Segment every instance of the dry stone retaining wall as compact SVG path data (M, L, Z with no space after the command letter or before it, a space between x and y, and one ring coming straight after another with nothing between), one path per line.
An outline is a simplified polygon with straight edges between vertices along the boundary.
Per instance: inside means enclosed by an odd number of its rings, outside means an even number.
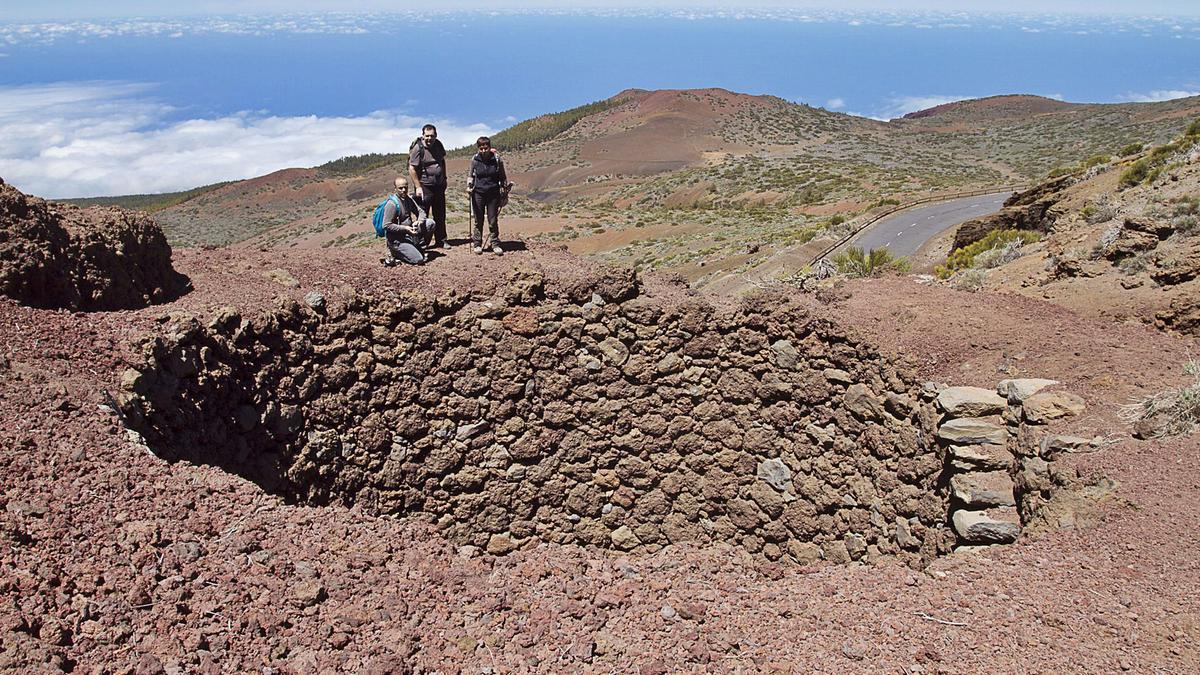
M1018 379L1001 381L995 390L972 387L941 387L930 384L926 389L936 391L936 403L943 414L937 437L946 450L951 498L951 523L962 545L984 545L1012 543L1022 534L1022 524L1044 521L1053 509L1052 502L1070 499L1071 489L1079 486L1078 474L1052 465L1061 454L1095 446L1098 441L1045 433L1040 426L1059 419L1080 414L1085 407L1081 398L1068 392L1044 390L1058 382L1042 379ZM1051 526L1074 526L1058 521Z
M29 306L86 310L108 310L136 308L173 299L188 289L188 279L173 269L170 248L159 226L146 214L113 208L79 209L73 206L50 204L35 197L29 197L0 180L0 293Z
M313 504L356 503L376 512L427 516L453 541L499 554L539 540L648 552L674 542L728 542L773 559L851 561L898 553L915 560L951 549L944 451L935 441L936 409L921 397L921 387L875 350L781 297L761 295L735 310L719 310L696 299L668 305L641 296L633 276L611 270L585 283L558 285L524 270L493 298L450 293L329 302L314 297L250 319L229 308L202 324L196 317L174 316L167 332L143 344L144 363L125 374L123 409L154 449L165 456L221 465L291 498Z

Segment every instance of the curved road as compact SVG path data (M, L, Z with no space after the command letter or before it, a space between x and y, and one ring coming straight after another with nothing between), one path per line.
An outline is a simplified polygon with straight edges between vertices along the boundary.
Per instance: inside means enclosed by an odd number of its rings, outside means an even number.
M872 225L849 242L848 246L856 246L868 251L872 249L886 247L896 256L907 256L915 253L922 244L947 229L963 222L999 211L1003 203L1012 193L1002 192L933 203L908 209L889 216Z

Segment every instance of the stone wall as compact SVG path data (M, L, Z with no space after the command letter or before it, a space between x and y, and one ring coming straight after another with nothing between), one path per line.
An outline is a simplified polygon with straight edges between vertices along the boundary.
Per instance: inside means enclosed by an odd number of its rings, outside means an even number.
M1100 441L1050 433L1043 428L1047 423L1080 414L1084 409L1083 399L1066 391L1046 391L1058 382L1044 379L1013 379L1001 381L995 390L972 387L926 387L936 391L936 403L943 414L937 437L946 450L951 498L951 523L961 544L971 546L1014 543L1021 534L1023 526L1074 527L1076 515L1093 511L1086 503L1088 490L1098 495L1097 486L1084 487L1077 473L1054 463L1062 454L1095 447Z
M0 180L0 293L29 306L86 310L109 310L138 308L176 298L188 288L188 280L173 269L170 248L159 226L145 214L110 208L79 209L73 206L50 204L35 197L28 197Z
M356 504L375 512L429 518L453 541L500 554L540 540L648 552L676 542L728 542L773 559L852 561L894 554L917 560L951 549L944 450L935 441L937 413L914 380L871 347L780 296L760 295L733 309L719 309L695 299L666 302L643 296L633 275L610 270L584 281L564 285L528 270L517 272L493 298L459 294L359 297L328 305L316 295L252 318L228 308L205 320L175 315L165 333L143 343L144 362L125 374L122 408L153 449L164 457L222 465L296 501Z

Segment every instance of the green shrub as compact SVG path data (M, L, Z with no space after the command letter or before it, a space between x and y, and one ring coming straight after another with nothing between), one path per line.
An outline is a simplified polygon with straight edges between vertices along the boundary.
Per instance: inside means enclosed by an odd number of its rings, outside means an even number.
M947 279L954 275L957 271L971 268L975 266L975 258L981 254L996 249L1002 250L1011 245L1014 250L1026 244L1033 243L1041 239L1041 234L1033 231L1013 229L992 230L983 238L967 246L956 249L950 254L945 265L940 265L935 268L935 273L938 278Z
M1122 187L1132 187L1138 185L1150 177L1153 170L1153 164L1149 158L1143 158L1138 160L1124 170L1119 177L1119 185Z
M849 247L846 251L834 257L833 262L839 272L847 276L856 277L876 277L889 270L893 270L903 273L909 271L911 266L908 260L902 257L897 258L886 248L878 248L865 252L861 247Z
M1198 118L1188 126L1184 133L1184 137L1189 137L1200 138L1200 118Z
M1128 157L1140 153L1145 145L1141 143L1131 143L1121 148L1117 153L1119 157Z

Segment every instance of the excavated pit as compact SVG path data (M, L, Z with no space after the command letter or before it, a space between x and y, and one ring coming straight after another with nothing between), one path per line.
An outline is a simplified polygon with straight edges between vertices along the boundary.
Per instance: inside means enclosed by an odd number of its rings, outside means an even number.
M424 517L437 524L449 540L499 554L539 541L650 552L670 543L729 542L771 559L850 561L897 554L916 561L951 549L944 452L934 440L938 413L920 395L920 385L880 353L780 295L759 295L729 310L694 300L667 302L643 296L634 275L610 270L573 284L545 281L540 273L523 269L487 298L456 293L352 298L317 310L293 301L250 319L227 307L210 317L174 316L163 332L141 344L144 362L124 375L122 407L130 423L160 457L221 466L296 502L357 504L372 512Z

